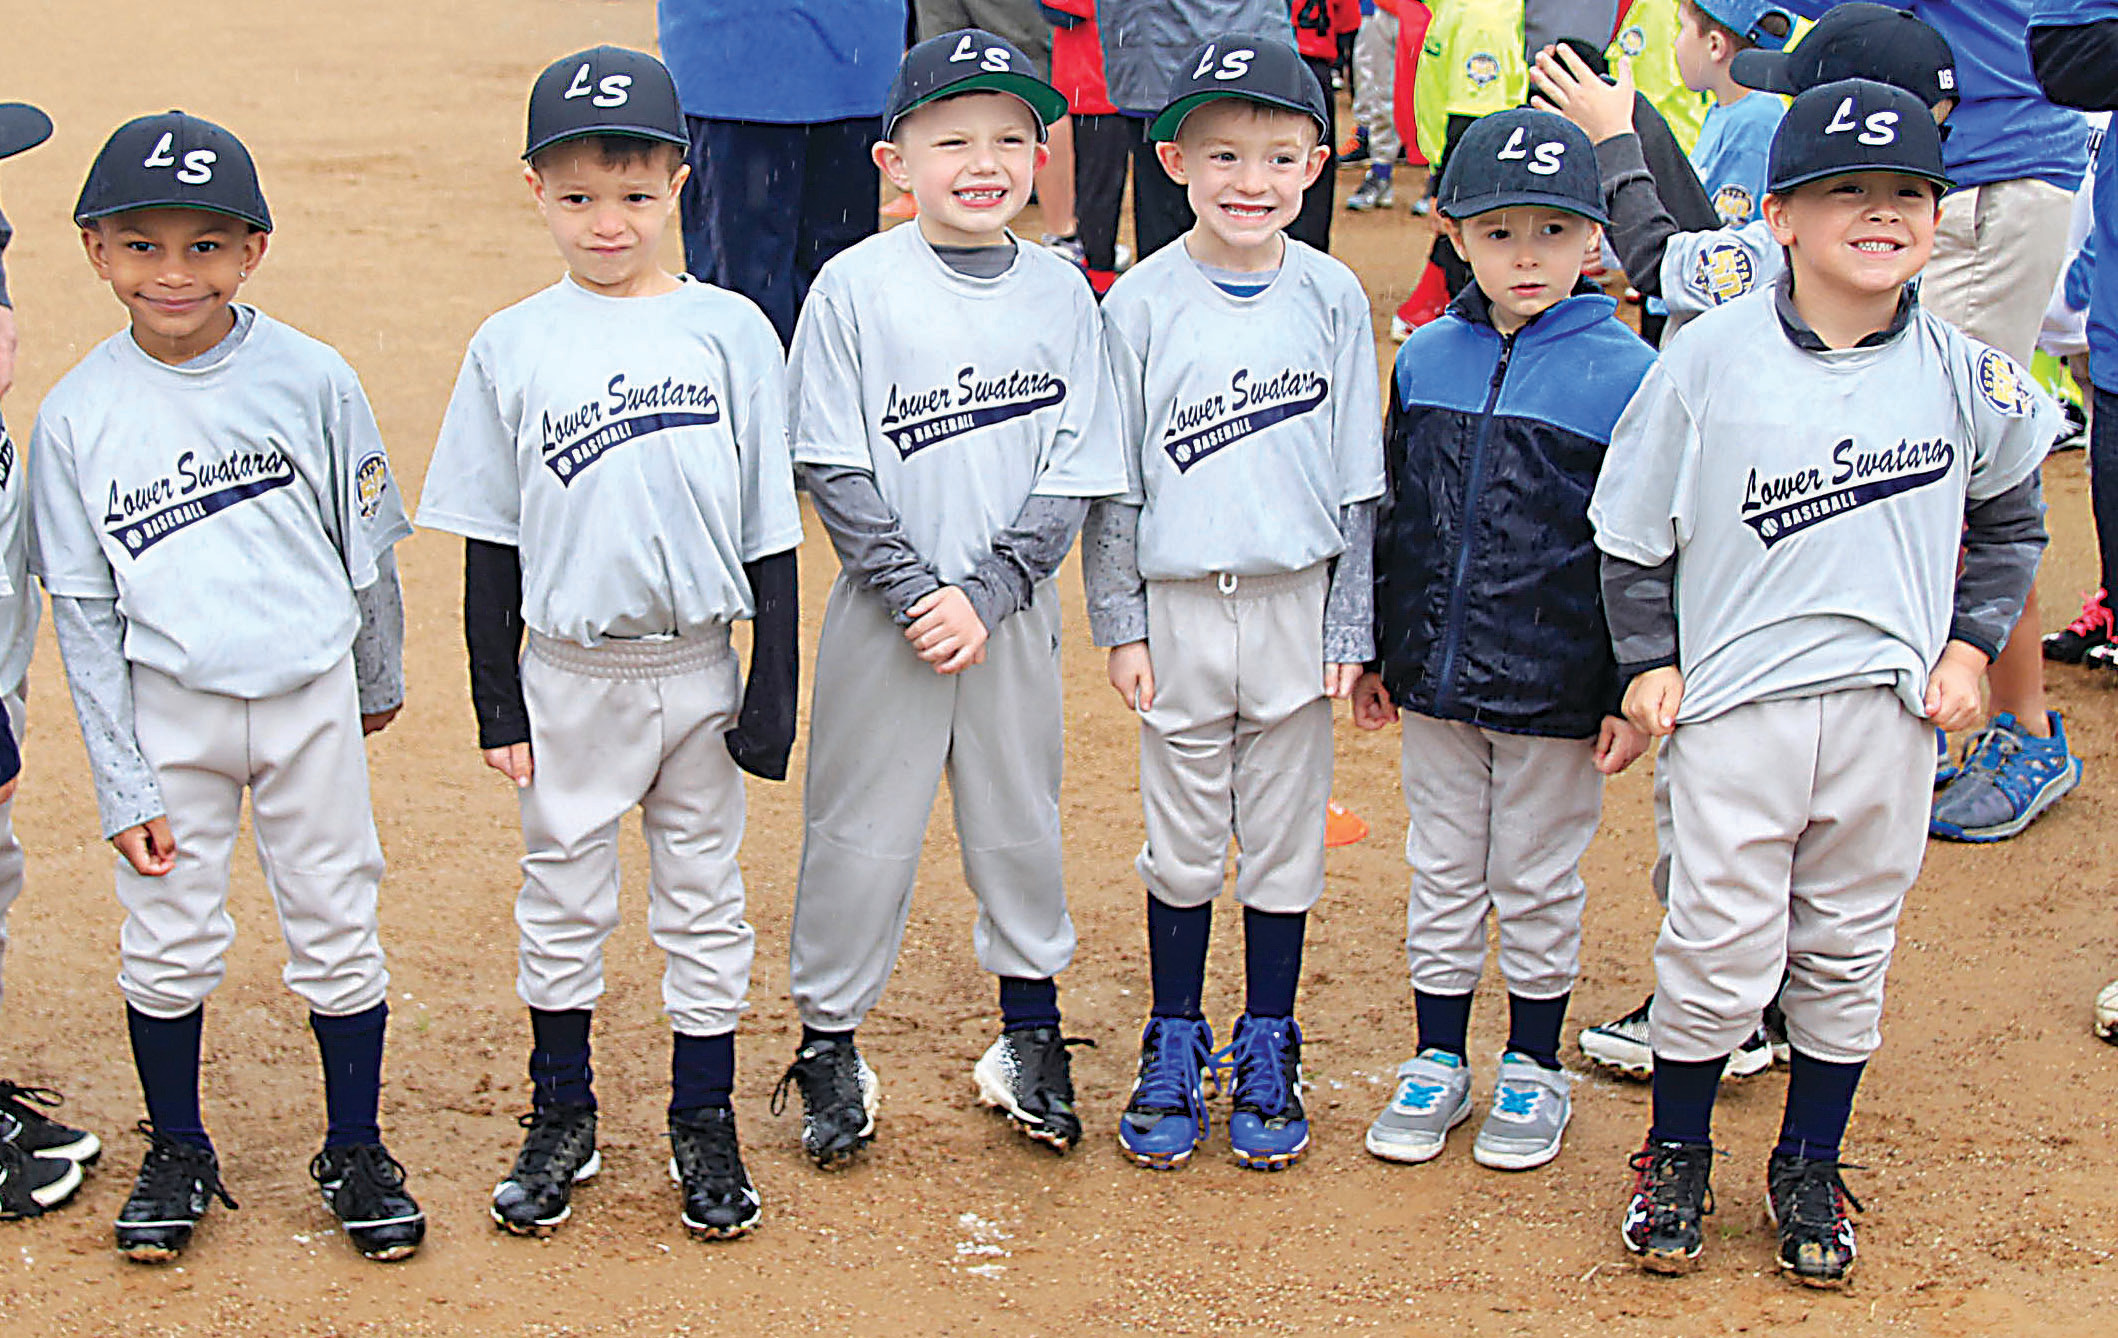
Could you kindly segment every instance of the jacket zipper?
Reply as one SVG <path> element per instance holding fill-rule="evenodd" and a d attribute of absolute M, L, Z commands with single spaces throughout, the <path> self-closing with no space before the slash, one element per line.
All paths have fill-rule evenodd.
<path fill-rule="evenodd" d="M 1451 586 L 1439 679 L 1434 699 L 1438 708 L 1452 697 L 1463 632 L 1466 593 L 1476 522 L 1475 506 L 1484 486 L 1486 470 L 1486 450 L 1499 397 L 1518 332 L 1502 335 L 1500 353 L 1494 370 L 1467 471 L 1460 534 Z"/>

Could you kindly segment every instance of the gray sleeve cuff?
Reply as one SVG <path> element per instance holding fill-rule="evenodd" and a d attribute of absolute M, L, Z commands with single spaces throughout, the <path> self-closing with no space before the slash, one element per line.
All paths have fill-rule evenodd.
<path fill-rule="evenodd" d="M 848 466 L 802 466 L 802 476 L 818 515 L 847 573 L 881 598 L 897 623 L 907 626 L 912 621 L 908 611 L 914 603 L 943 585 L 937 572 L 910 542 L 900 519 L 882 497 L 871 472 Z"/>
<path fill-rule="evenodd" d="M 1376 501 L 1364 501 L 1343 506 L 1339 514 L 1339 528 L 1345 547 L 1333 564 L 1324 613 L 1324 662 L 1330 664 L 1367 664 L 1375 658 L 1373 615 L 1373 551 Z"/>
<path fill-rule="evenodd" d="M 360 714 L 374 715 L 401 707 L 405 696 L 403 669 L 404 619 L 402 592 L 394 551 L 386 550 L 376 561 L 377 580 L 354 594 L 361 620 L 352 645 Z"/>
<path fill-rule="evenodd" d="M 1604 606 L 1615 658 L 1624 682 L 1648 670 L 1677 664 L 1677 623 L 1674 608 L 1675 556 L 1655 566 L 1644 566 L 1604 553 L 1601 558 L 1601 581 Z"/>
<path fill-rule="evenodd" d="M 113 599 L 80 599 L 54 595 L 52 602 L 54 633 L 60 647 L 95 786 L 102 833 L 105 840 L 166 813 L 157 781 L 137 742 L 129 667 L 123 652 L 124 627 Z"/>
<path fill-rule="evenodd" d="M 1083 575 L 1092 640 L 1097 646 L 1110 647 L 1146 640 L 1148 632 L 1148 602 L 1137 556 L 1137 533 L 1142 506 L 1104 498 L 1091 504 L 1083 530 Z"/>
<path fill-rule="evenodd" d="M 1668 238 L 1678 230 L 1663 204 L 1645 158 L 1642 142 L 1637 134 L 1627 133 L 1602 141 L 1594 147 L 1610 222 L 1606 232 L 1632 286 L 1645 293 L 1660 294 L 1660 258 Z"/>
<path fill-rule="evenodd" d="M 1034 496 L 1028 498 L 1012 523 L 995 537 L 989 552 L 960 586 L 989 632 L 1003 619 L 1027 605 L 1037 584 L 1055 573 L 1071 547 L 1090 505 L 1087 498 Z"/>
<path fill-rule="evenodd" d="M 1956 584 L 1950 638 L 1967 642 L 1993 658 L 2006 643 L 2020 617 L 2048 538 L 2044 526 L 2040 475 L 2035 470 L 2015 486 L 1991 498 L 1968 502 L 1965 514 L 1964 561 Z"/>

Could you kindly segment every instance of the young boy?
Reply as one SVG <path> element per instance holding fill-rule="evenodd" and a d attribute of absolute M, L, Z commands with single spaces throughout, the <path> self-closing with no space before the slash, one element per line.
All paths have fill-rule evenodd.
<path fill-rule="evenodd" d="M 1519 1171 L 1555 1158 L 1571 1113 L 1569 1082 L 1560 1064 L 1561 1027 L 1577 972 L 1585 891 L 1578 864 L 1599 823 L 1603 776 L 1622 770 L 1645 749 L 1645 736 L 1615 713 L 1619 697 L 1587 508 L 1613 425 L 1654 359 L 1651 350 L 1613 317 L 1615 303 L 1598 291 L 1572 295 L 1605 216 L 1592 146 L 1582 132 L 1554 114 L 1519 108 L 1482 118 L 1454 149 L 1437 198 L 1443 230 L 1475 274 L 1446 317 L 1420 329 L 1396 357 L 1387 448 L 1390 488 L 1376 538 L 1378 672 L 1363 672 L 1353 695 L 1356 724 L 1372 730 L 1403 714 L 1403 779 L 1410 822 L 1405 853 L 1413 869 L 1406 939 L 1419 1033 L 1419 1053 L 1399 1067 L 1397 1089 L 1366 1135 L 1370 1153 L 1392 1161 L 1429 1161 L 1472 1108 L 1465 1029 L 1486 951 L 1487 913 L 1497 920 L 1511 1024 L 1491 1105 L 1472 1150 L 1480 1164 Z"/>
<path fill-rule="evenodd" d="M 683 1225 L 702 1238 L 738 1237 L 757 1223 L 761 1203 L 741 1160 L 733 1109 L 734 1037 L 754 954 L 737 857 L 746 804 L 739 768 L 782 779 L 793 734 L 798 516 L 785 448 L 783 371 L 775 329 L 746 297 L 666 272 L 657 257 L 684 183 L 685 124 L 668 70 L 641 52 L 603 46 L 561 58 L 540 75 L 530 95 L 525 177 L 568 272 L 557 283 L 489 318 L 472 339 L 423 488 L 418 522 L 466 537 L 464 624 L 484 760 L 518 787 L 523 838 L 518 993 L 530 1010 L 532 1103 L 520 1152 L 490 1205 L 494 1222 L 516 1235 L 546 1234 L 569 1217 L 571 1188 L 600 1170 L 589 1026 L 603 987 L 603 945 L 619 922 L 619 822 L 638 806 L 650 854 L 649 931 L 666 956 L 662 1000 L 674 1031 L 668 1128 Z M 728 625 L 755 619 L 748 691 L 740 683 Z"/>
<path fill-rule="evenodd" d="M 261 861 L 289 950 L 286 983 L 307 1002 L 324 1069 L 328 1133 L 309 1170 L 352 1243 L 372 1260 L 404 1259 L 423 1239 L 424 1218 L 380 1138 L 377 1116 L 388 982 L 375 919 L 383 857 L 375 832 L 362 736 L 388 726 L 402 704 L 402 607 L 392 547 L 409 533 L 375 421 L 355 374 L 334 351 L 234 298 L 265 256 L 272 221 L 245 146 L 220 126 L 174 111 L 122 125 L 96 156 L 74 213 L 90 263 L 131 315 L 131 328 L 96 346 L 43 400 L 31 445 L 32 562 L 52 599 L 54 624 L 94 775 L 103 831 L 117 848 L 116 892 L 125 909 L 120 980 L 152 1143 L 115 1228 L 118 1250 L 138 1262 L 170 1261 L 185 1248 L 211 1197 L 233 1208 L 200 1115 L 198 1077 L 204 1001 L 220 982 L 233 927 L 226 910 L 228 865 L 246 787 Z"/>
<path fill-rule="evenodd" d="M 1683 1273 L 1698 1255 L 1710 1200 L 1711 1112 L 1722 1064 L 1779 989 L 1792 1054 L 1785 1117 L 1766 1175 L 1781 1268 L 1809 1286 L 1842 1286 L 1856 1262 L 1838 1153 L 1864 1063 L 1874 1051 L 1896 921 L 1924 850 L 1933 731 L 1976 719 L 1979 676 L 2015 622 L 2044 543 L 2037 467 L 2061 419 L 2018 364 L 1924 311 L 1909 283 L 1930 255 L 1945 178 L 1939 133 L 1920 98 L 1883 84 L 1855 79 L 1813 88 L 1796 99 L 1774 140 L 1763 216 L 1789 258 L 1780 282 L 1701 316 L 1668 349 L 1620 420 L 1591 508 L 1628 718 L 1666 743 L 1673 826 L 1668 910 L 1655 953 L 1653 1118 L 1622 1234 L 1647 1269 Z"/>
<path fill-rule="evenodd" d="M 1757 203 L 1763 192 L 1769 147 L 1785 106 L 1775 95 L 1759 95 L 1735 80 L 1729 68 L 1735 56 L 1751 48 L 1780 51 L 1794 27 L 1790 13 L 1762 0 L 1679 0 L 1680 23 L 1674 43 L 1675 62 L 1685 87 L 1713 98 L 1690 156 L 1694 168 L 1725 226 L 1740 227 L 1757 217 Z"/>
<path fill-rule="evenodd" d="M 877 1080 L 856 1046 L 855 1029 L 878 1002 L 898 955 L 936 784 L 948 774 L 967 882 L 981 907 L 973 941 L 981 965 L 998 977 L 1002 1032 L 973 1070 L 978 1093 L 1032 1139 L 1064 1153 L 1081 1135 L 1053 977 L 1070 962 L 1075 940 L 1062 879 L 1059 804 L 1062 714 L 1057 596 L 1049 579 L 1072 544 L 1090 500 L 1125 486 L 1095 297 L 1075 265 L 1008 232 L 1044 159 L 1043 132 L 1066 106 L 1014 45 L 978 29 L 929 38 L 906 53 L 890 94 L 874 161 L 918 206 L 917 222 L 860 243 L 825 266 L 800 318 L 789 364 L 792 451 L 841 560 L 819 640 L 805 798 L 805 834 L 792 928 L 790 986 L 804 1030 L 775 1100 L 797 1085 L 804 1105 L 803 1146 L 819 1166 L 838 1166 L 874 1135 Z"/>
<path fill-rule="evenodd" d="M 33 651 L 39 604 L 27 578 L 28 542 L 24 511 L 26 487 L 19 451 L 0 421 L 0 955 L 7 945 L 6 914 L 23 887 L 24 854 L 12 826 L 11 801 L 22 764 L 18 745 L 25 718 L 26 673 Z M 0 1220 L 34 1216 L 67 1202 L 82 1181 L 81 1167 L 96 1160 L 102 1147 L 95 1134 L 65 1126 L 36 1108 L 54 1106 L 61 1098 L 47 1089 L 0 1080 Z M 7 158 L 41 144 L 52 132 L 52 122 L 41 110 L 23 103 L 0 104 L 0 158 Z M 0 269 L 0 397 L 12 384 L 15 341 L 12 305 L 7 294 L 4 269 Z M 13 231 L 0 216 L 0 253 L 4 251 Z"/>
<path fill-rule="evenodd" d="M 1228 1061 L 1235 1070 L 1230 1139 L 1239 1163 L 1280 1170 L 1307 1151 L 1310 1129 L 1299 1094 L 1302 1033 L 1293 1016 L 1307 913 L 1322 891 L 1325 812 L 1332 771 L 1331 698 L 1345 698 L 1371 650 L 1369 567 L 1374 501 L 1383 489 L 1379 410 L 1367 300 L 1348 268 L 1282 233 L 1329 156 L 1323 88 L 1294 52 L 1268 36 L 1235 34 L 1195 49 L 1150 128 L 1163 169 L 1187 191 L 1196 226 L 1115 284 L 1104 306 L 1130 480 L 1124 494 L 1094 507 L 1084 569 L 1094 641 L 1110 648 L 1109 680 L 1141 720 L 1141 785 L 1147 840 L 1135 864 L 1145 883 L 1153 994 L 1136 1083 L 1117 1132 L 1127 1156 L 1158 1170 L 1181 1166 L 1210 1132 L 1201 1071 Z M 1230 1045 L 1217 1056 L 1200 1003 L 1214 898 L 1221 892 L 1231 835 L 1238 845 L 1235 896 L 1244 907 L 1247 996 Z"/>

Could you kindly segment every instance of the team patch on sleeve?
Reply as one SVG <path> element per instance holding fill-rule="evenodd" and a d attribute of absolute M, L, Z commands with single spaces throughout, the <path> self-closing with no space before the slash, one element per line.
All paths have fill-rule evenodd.
<path fill-rule="evenodd" d="M 2006 415 L 2020 417 L 2031 411 L 2031 394 L 2022 370 L 2011 358 L 1995 349 L 1988 348 L 1981 353 L 1976 362 L 1974 375 L 1978 392 L 1993 409 Z"/>
<path fill-rule="evenodd" d="M 390 482 L 387 460 L 382 452 L 376 451 L 363 456 L 354 469 L 358 511 L 362 520 L 373 520 L 377 514 Z"/>
<path fill-rule="evenodd" d="M 1751 221 L 1755 213 L 1755 205 L 1751 192 L 1740 184 L 1728 183 L 1720 187 L 1713 196 L 1713 207 L 1727 226 L 1740 226 Z"/>
<path fill-rule="evenodd" d="M 1718 306 L 1752 291 L 1756 277 L 1755 264 L 1747 249 L 1739 242 L 1732 239 L 1716 239 L 1704 245 L 1695 258 L 1691 280 L 1694 287 Z"/>

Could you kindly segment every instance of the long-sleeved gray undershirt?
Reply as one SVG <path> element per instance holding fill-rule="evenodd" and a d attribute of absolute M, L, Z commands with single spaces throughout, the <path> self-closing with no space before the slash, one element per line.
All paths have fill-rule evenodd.
<path fill-rule="evenodd" d="M 1669 238 L 1681 230 L 1658 194 L 1637 134 L 1620 134 L 1596 144 L 1595 150 L 1610 222 L 1605 232 L 1631 286 L 1649 296 L 1660 296 L 1661 260 Z"/>
<path fill-rule="evenodd" d="M 881 597 L 896 623 L 910 625 L 912 605 L 944 584 L 932 565 L 915 548 L 868 470 L 839 466 L 803 466 L 803 478 L 817 512 L 849 576 Z M 1031 495 L 1012 523 L 994 537 L 988 553 L 959 585 L 989 632 L 1008 616 L 1027 605 L 1037 583 L 1051 576 L 1063 561 L 1089 508 L 1087 499 Z"/>
<path fill-rule="evenodd" d="M 1962 565 L 1955 587 L 1950 639 L 1965 642 L 1993 659 L 2018 622 L 2046 542 L 2040 475 L 2034 471 L 2012 488 L 1990 499 L 1970 501 L 1966 506 Z M 1601 579 L 1606 613 L 1622 681 L 1649 670 L 1678 664 L 1674 558 L 1650 568 L 1605 554 L 1601 557 Z"/>
<path fill-rule="evenodd" d="M 1092 639 L 1097 646 L 1109 647 L 1145 640 L 1148 632 L 1148 607 L 1145 584 L 1138 567 L 1137 538 L 1141 506 L 1104 498 L 1091 507 L 1083 532 L 1083 569 Z M 1341 507 L 1337 522 L 1345 548 L 1333 562 L 1324 615 L 1324 663 L 1364 664 L 1374 659 L 1373 618 L 1373 543 L 1376 502 L 1366 501 Z"/>

